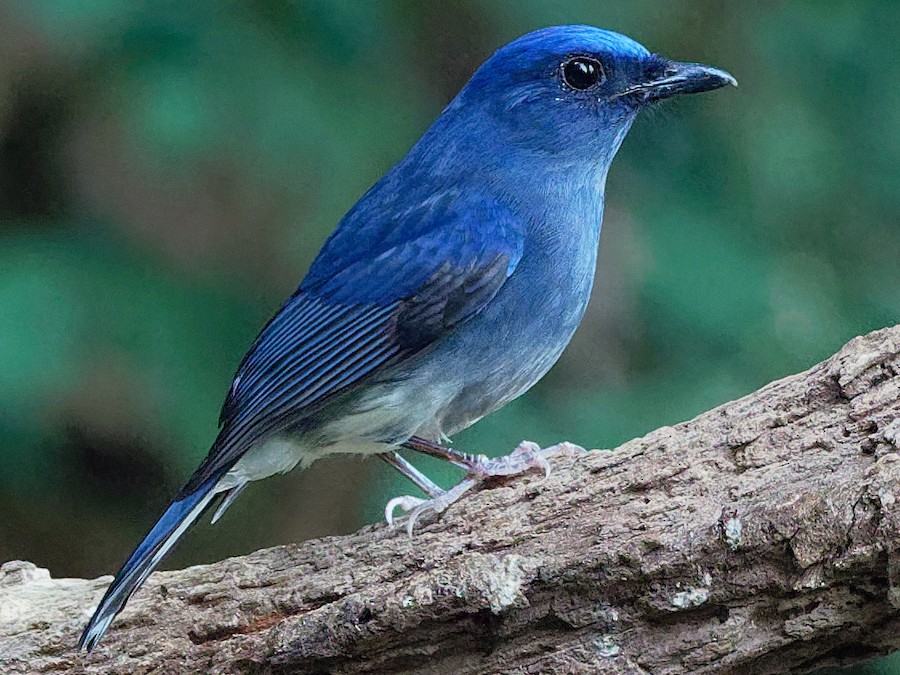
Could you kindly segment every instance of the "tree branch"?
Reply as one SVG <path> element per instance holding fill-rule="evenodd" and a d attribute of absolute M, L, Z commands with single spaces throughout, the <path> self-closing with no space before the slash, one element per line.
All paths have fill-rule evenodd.
<path fill-rule="evenodd" d="M 264 550 L 211 565 L 154 574 L 115 623 L 101 646 L 90 656 L 74 653 L 75 640 L 109 580 L 55 579 L 26 563 L 7 563 L 0 574 L 0 661 L 3 673 L 266 672 L 445 672 L 774 673 L 855 661 L 900 648 L 900 330 L 898 326 L 855 339 L 828 361 L 677 426 L 662 428 L 613 450 L 560 461 L 550 479 L 521 478 L 468 497 L 410 538 L 378 524 L 351 535 Z"/>

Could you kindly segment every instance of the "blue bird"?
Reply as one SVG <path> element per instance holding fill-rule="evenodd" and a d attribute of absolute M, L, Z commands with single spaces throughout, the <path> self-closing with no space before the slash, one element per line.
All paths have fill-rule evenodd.
<path fill-rule="evenodd" d="M 672 95 L 707 91 L 737 82 L 728 73 L 708 66 L 666 60 L 623 35 L 588 26 L 561 26 L 534 31 L 497 50 L 478 70 L 409 153 L 352 207 L 326 242 L 297 290 L 263 329 L 239 367 L 221 413 L 219 433 L 209 453 L 116 576 L 81 637 L 78 648 L 92 650 L 126 602 L 189 527 L 207 508 L 216 505 L 213 523 L 249 483 L 335 453 L 376 454 L 413 481 L 429 498 L 401 497 L 388 503 L 388 521 L 396 507 L 409 513 L 409 531 L 421 513 L 440 512 L 481 479 L 546 466 L 548 453 L 526 443 L 505 458 L 491 460 L 442 446 L 441 442 L 529 390 L 559 358 L 584 314 L 594 277 L 607 171 L 626 134 L 641 109 Z M 466 479 L 444 492 L 396 452 L 401 447 L 440 457 L 466 469 Z"/>

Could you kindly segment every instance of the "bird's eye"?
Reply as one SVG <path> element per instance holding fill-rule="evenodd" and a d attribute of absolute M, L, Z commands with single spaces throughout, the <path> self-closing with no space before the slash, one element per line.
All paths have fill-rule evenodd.
<path fill-rule="evenodd" d="M 588 57 L 575 57 L 566 61 L 561 64 L 561 72 L 563 80 L 567 86 L 577 90 L 586 90 L 603 81 L 605 76 L 602 64 L 596 59 Z"/>

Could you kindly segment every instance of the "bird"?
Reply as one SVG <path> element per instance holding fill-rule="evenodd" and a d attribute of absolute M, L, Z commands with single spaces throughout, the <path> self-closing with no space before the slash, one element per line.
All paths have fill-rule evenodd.
<path fill-rule="evenodd" d="M 218 434 L 209 452 L 114 578 L 79 640 L 78 649 L 92 651 L 126 603 L 186 531 L 211 506 L 214 523 L 250 482 L 311 464 L 315 459 L 337 453 L 377 455 L 412 481 L 427 497 L 402 496 L 389 501 L 386 513 L 389 524 L 396 508 L 408 514 L 410 533 L 420 515 L 441 512 L 473 486 L 489 477 L 548 467 L 549 452 L 524 442 L 506 457 L 491 459 L 449 447 L 450 437 L 526 392 L 553 366 L 569 342 L 587 307 L 595 272 L 608 168 L 639 112 L 666 98 L 738 84 L 730 74 L 712 66 L 668 60 L 622 34 L 586 25 L 564 25 L 535 30 L 499 48 L 476 71 L 409 152 L 355 203 L 330 235 L 297 288 L 259 334 L 239 366 L 221 411 Z M 439 457 L 466 470 L 466 478 L 444 491 L 398 452 L 402 448 Z"/>

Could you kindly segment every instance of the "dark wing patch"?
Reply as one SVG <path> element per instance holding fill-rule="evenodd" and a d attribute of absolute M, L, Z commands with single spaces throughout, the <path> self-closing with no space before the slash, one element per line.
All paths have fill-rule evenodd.
<path fill-rule="evenodd" d="M 508 278 L 509 256 L 503 253 L 483 267 L 473 267 L 461 271 L 446 263 L 427 281 L 420 291 L 400 304 L 396 326 L 398 342 L 405 347 L 415 349 L 435 341 L 446 331 L 483 308 Z"/>

